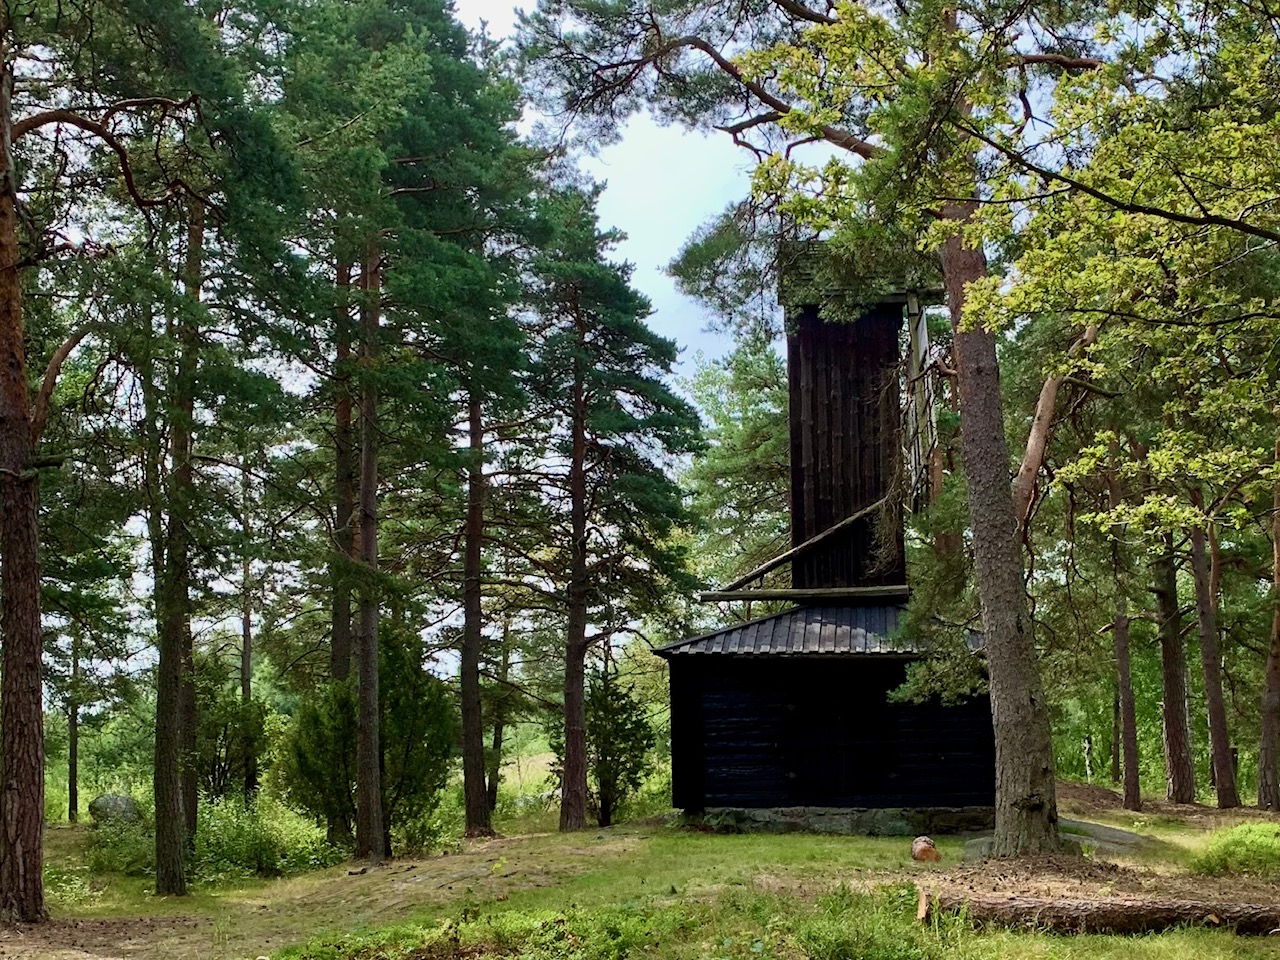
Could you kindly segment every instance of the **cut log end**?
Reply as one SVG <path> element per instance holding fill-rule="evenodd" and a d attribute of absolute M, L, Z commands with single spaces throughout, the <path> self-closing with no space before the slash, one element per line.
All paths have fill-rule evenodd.
<path fill-rule="evenodd" d="M 913 859 L 917 861 L 934 862 L 940 862 L 942 857 L 935 844 L 929 836 L 920 836 L 913 841 L 911 854 Z"/>

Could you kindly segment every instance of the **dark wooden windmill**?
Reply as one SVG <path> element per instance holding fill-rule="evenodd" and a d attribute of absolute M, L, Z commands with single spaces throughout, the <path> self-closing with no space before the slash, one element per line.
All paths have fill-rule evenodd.
<path fill-rule="evenodd" d="M 989 701 L 981 696 L 959 705 L 890 702 L 888 694 L 905 680 L 906 665 L 920 654 L 897 630 L 908 591 L 903 546 L 902 506 L 906 482 L 902 438 L 900 339 L 904 313 L 915 298 L 904 293 L 883 298 L 846 323 L 827 323 L 814 303 L 788 310 L 788 349 L 792 548 L 723 589 L 701 595 L 703 600 L 789 600 L 795 608 L 673 644 L 657 651 L 670 665 L 674 803 L 688 811 L 737 811 L 744 823 L 907 833 L 985 825 L 994 801 L 994 752 Z M 791 588 L 765 590 L 752 585 L 785 562 L 792 566 Z M 761 814 L 761 810 L 790 808 L 786 816 Z"/>

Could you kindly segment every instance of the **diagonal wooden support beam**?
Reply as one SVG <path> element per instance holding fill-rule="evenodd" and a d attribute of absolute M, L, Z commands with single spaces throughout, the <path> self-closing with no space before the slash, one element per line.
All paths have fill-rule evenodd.
<path fill-rule="evenodd" d="M 722 592 L 737 591 L 787 562 L 793 560 L 832 536 L 887 505 L 890 498 L 885 497 L 847 517 L 834 525 L 761 565 L 724 587 Z"/>

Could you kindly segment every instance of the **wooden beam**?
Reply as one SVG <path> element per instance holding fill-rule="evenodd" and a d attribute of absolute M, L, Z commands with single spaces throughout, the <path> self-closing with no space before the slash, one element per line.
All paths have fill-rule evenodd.
<path fill-rule="evenodd" d="M 794 547 L 766 562 L 724 587 L 722 592 L 729 592 L 739 590 L 751 582 L 762 577 L 783 564 L 801 555 L 835 534 L 887 505 L 890 497 L 885 497 L 868 506 Z"/>
<path fill-rule="evenodd" d="M 906 600 L 910 594 L 910 587 L 904 585 L 894 585 L 855 587 L 766 589 L 705 591 L 697 595 L 700 602 L 734 601 L 739 600 L 786 600 L 799 602 L 822 600 Z"/>

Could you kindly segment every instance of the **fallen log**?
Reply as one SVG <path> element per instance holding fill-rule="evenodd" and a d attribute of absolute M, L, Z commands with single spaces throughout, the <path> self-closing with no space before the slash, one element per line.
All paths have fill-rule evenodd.
<path fill-rule="evenodd" d="M 1280 935 L 1280 904 L 1247 904 L 1141 898 L 1075 899 L 1052 899 L 1013 895 L 940 892 L 920 888 L 917 919 L 925 923 L 936 916 L 963 912 L 975 923 L 1031 928 L 1068 933 L 1140 934 L 1191 925 L 1225 929 L 1248 935 Z"/>

